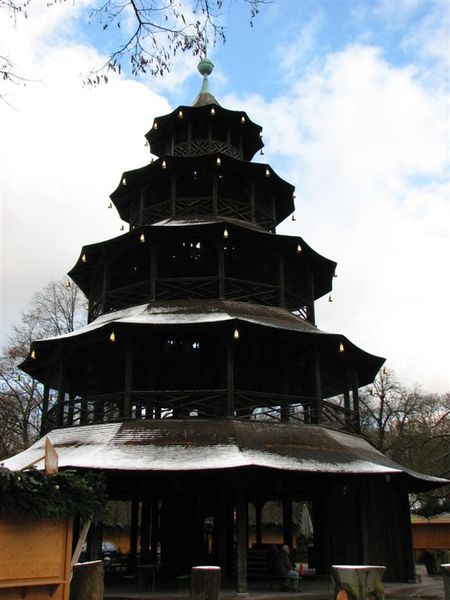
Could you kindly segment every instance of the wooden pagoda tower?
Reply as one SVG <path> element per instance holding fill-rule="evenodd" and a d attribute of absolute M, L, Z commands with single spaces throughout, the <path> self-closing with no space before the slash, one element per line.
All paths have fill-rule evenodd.
<path fill-rule="evenodd" d="M 130 230 L 119 237 L 84 247 L 69 275 L 89 299 L 89 324 L 70 334 L 34 342 L 21 368 L 46 386 L 41 440 L 4 464 L 13 469 L 40 459 L 44 436 L 48 434 L 60 457 L 60 467 L 101 470 L 106 474 L 111 497 L 132 502 L 131 552 L 136 556 L 138 512 L 140 516 L 140 559 L 143 564 L 156 561 L 159 547 L 161 560 L 175 565 L 175 573 L 186 573 L 194 564 L 218 564 L 235 580 L 238 592 L 247 592 L 247 520 L 249 502 L 254 504 L 260 525 L 262 505 L 271 499 L 282 502 L 284 542 L 292 545 L 292 501 L 311 500 L 313 511 L 316 570 L 327 574 L 332 564 L 386 564 L 388 579 L 402 581 L 414 578 L 407 492 L 429 489 L 440 483 L 437 479 L 412 472 L 383 456 L 359 436 L 358 388 L 372 382 L 385 359 L 366 353 L 342 335 L 323 332 L 315 324 L 314 302 L 331 291 L 336 263 L 318 254 L 302 238 L 275 234 L 276 226 L 294 211 L 294 187 L 279 177 L 269 165 L 250 162 L 262 147 L 261 130 L 244 112 L 223 109 L 208 89 L 208 77 L 214 65 L 206 58 L 198 65 L 204 84 L 192 106 L 180 106 L 170 114 L 156 118 L 146 137 L 155 160 L 146 166 L 125 173 L 110 198 Z M 212 548 L 204 549 L 205 520 L 213 524 Z"/>

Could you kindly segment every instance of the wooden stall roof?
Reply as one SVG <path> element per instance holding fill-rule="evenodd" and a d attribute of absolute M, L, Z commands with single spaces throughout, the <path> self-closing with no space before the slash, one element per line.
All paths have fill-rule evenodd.
<path fill-rule="evenodd" d="M 129 421 L 120 423 L 92 425 L 53 430 L 48 436 L 58 453 L 60 468 L 73 467 L 91 469 L 164 472 L 230 469 L 249 467 L 260 467 L 281 471 L 326 474 L 404 475 L 409 479 L 412 488 L 422 489 L 448 483 L 446 480 L 421 474 L 404 467 L 386 457 L 361 437 L 325 428 L 321 426 L 257 421 L 241 421 L 229 419 L 191 421 L 187 420 L 165 419 L 156 421 L 150 420 Z M 11 469 L 18 470 L 35 461 L 36 468 L 43 468 L 44 437 L 25 451 L 5 461 L 5 466 Z"/>

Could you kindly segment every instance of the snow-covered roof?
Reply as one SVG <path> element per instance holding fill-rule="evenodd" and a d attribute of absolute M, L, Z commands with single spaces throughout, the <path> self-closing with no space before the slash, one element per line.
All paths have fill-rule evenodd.
<path fill-rule="evenodd" d="M 445 480 L 416 473 L 399 465 L 382 454 L 360 437 L 324 428 L 320 426 L 223 419 L 214 421 L 165 419 L 167 420 L 136 420 L 119 423 L 81 426 L 54 430 L 47 435 L 58 452 L 60 468 L 74 467 L 88 469 L 165 472 L 258 467 L 285 471 L 321 474 L 362 474 L 409 475 L 418 485 L 443 484 Z M 17 471 L 33 464 L 38 468 L 43 468 L 44 438 L 23 452 L 5 461 L 4 466 Z"/>

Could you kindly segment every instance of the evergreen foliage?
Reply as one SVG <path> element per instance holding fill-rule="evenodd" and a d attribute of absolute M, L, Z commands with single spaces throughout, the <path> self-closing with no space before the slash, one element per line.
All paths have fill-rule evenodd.
<path fill-rule="evenodd" d="M 91 518 L 96 519 L 103 513 L 106 500 L 106 485 L 104 477 L 98 474 L 90 472 L 83 474 L 70 470 L 60 472 L 54 475 L 48 475 L 35 469 L 31 469 L 24 471 L 13 471 L 0 466 L 0 515 L 16 514 L 31 515 L 38 519 L 47 519 L 56 520 L 65 515 L 79 515 L 82 519 Z"/>

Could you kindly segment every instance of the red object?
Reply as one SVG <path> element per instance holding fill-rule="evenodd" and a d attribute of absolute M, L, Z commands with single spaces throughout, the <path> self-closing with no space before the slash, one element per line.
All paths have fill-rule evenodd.
<path fill-rule="evenodd" d="M 300 563 L 299 570 L 299 576 L 302 577 L 304 573 L 304 567 L 302 563 Z"/>

